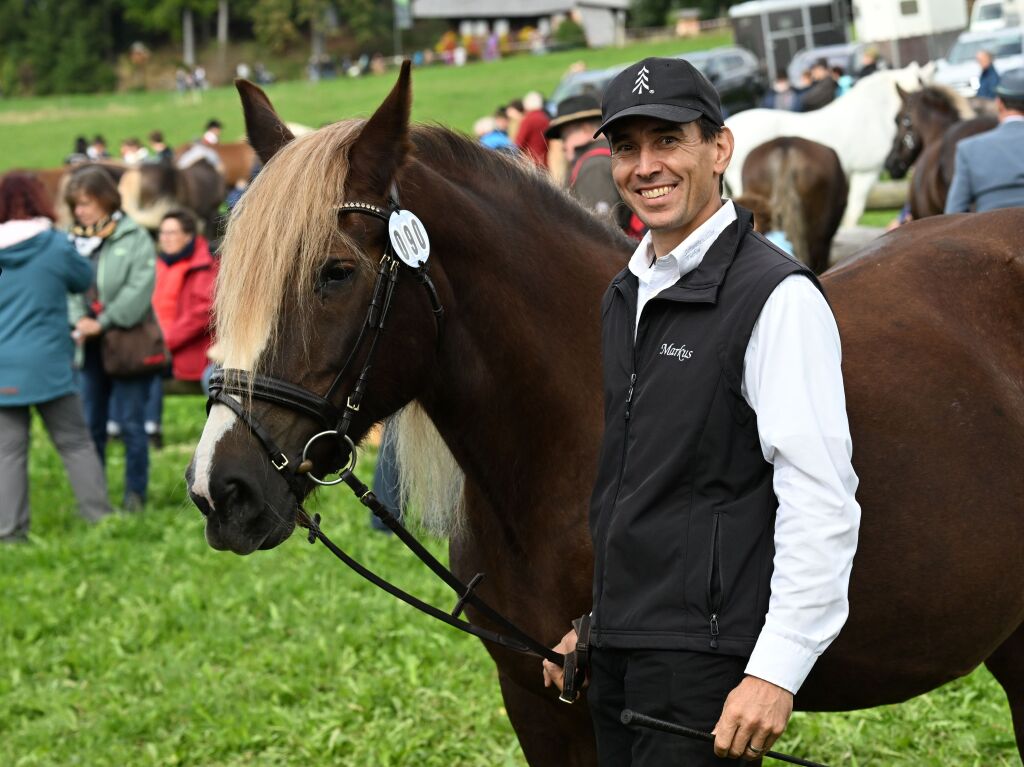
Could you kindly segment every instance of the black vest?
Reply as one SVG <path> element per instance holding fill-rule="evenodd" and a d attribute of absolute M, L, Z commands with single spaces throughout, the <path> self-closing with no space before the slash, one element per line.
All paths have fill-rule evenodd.
<path fill-rule="evenodd" d="M 698 267 L 645 304 L 634 344 L 638 280 L 627 268 L 614 279 L 602 302 L 605 430 L 589 518 L 595 556 L 593 600 L 595 644 L 600 647 L 699 650 L 749 656 L 767 614 L 774 552 L 774 516 L 778 503 L 772 487 L 773 467 L 762 457 L 755 415 L 741 394 L 744 356 L 754 326 L 769 295 L 785 277 L 801 273 L 818 284 L 812 273 L 752 230 L 750 212 L 737 207 L 738 218 L 713 244 Z"/>

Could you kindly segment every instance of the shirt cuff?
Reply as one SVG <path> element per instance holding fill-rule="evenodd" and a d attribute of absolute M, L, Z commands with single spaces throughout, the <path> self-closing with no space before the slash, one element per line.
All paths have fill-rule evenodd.
<path fill-rule="evenodd" d="M 818 655 L 804 646 L 778 634 L 766 630 L 762 630 L 745 670 L 746 674 L 769 682 L 796 694 L 817 660 Z"/>
<path fill-rule="evenodd" d="M 112 327 L 112 323 L 106 313 L 102 313 L 96 318 L 102 329 L 105 331 Z"/>

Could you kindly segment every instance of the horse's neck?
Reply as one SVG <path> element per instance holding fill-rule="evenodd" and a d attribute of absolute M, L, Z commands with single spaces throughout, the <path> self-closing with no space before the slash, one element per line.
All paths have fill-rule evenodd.
<path fill-rule="evenodd" d="M 947 129 L 952 125 L 957 122 L 959 118 L 958 114 L 938 113 L 933 113 L 932 119 L 921 121 L 921 131 L 922 143 L 926 146 L 941 139 Z"/>
<path fill-rule="evenodd" d="M 600 300 L 612 277 L 624 264 L 629 254 L 610 233 L 569 223 L 582 221 L 567 199 L 532 200 L 528 183 L 518 197 L 507 190 L 467 189 L 433 173 L 416 185 L 434 200 L 426 205 L 424 220 L 451 294 L 437 383 L 419 398 L 465 472 L 495 508 L 507 507 L 516 514 L 541 505 L 545 493 L 556 497 L 566 477 L 578 476 L 580 465 L 595 462 L 601 427 L 600 352 Z"/>

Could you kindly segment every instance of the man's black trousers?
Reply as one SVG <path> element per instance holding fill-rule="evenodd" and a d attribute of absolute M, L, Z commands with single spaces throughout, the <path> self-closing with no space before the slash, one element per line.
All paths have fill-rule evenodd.
<path fill-rule="evenodd" d="M 718 721 L 727 695 L 742 680 L 747 658 L 686 651 L 620 650 L 592 648 L 587 696 L 594 724 L 600 767 L 717 767 L 742 764 L 748 767 L 756 763 L 715 757 L 712 743 L 648 729 L 621 725 L 620 714 L 624 708 L 699 730 L 710 731 Z"/>

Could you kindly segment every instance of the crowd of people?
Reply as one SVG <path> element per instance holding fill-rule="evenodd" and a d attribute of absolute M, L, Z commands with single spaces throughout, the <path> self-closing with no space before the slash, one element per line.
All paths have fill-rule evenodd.
<path fill-rule="evenodd" d="M 0 180 L 0 483 L 11 492 L 0 493 L 0 543 L 26 540 L 30 521 L 27 462 L 30 409 L 37 410 L 65 465 L 82 516 L 93 522 L 111 513 L 104 468 L 108 440 L 115 436 L 123 441 L 125 457 L 124 492 L 118 508 L 131 512 L 145 507 L 149 482 L 149 450 L 161 446 L 163 379 L 199 382 L 210 372 L 211 312 L 217 262 L 191 211 L 171 209 L 162 216 L 155 245 L 152 236 L 123 211 L 120 193 L 112 175 L 99 165 L 82 163 L 107 156 L 104 138 L 97 136 L 91 143 L 80 137 L 68 163 L 79 166 L 70 174 L 62 200 L 73 223 L 68 233 L 55 229 L 56 211 L 40 181 L 30 174 L 10 172 Z M 137 162 L 170 161 L 173 155 L 158 131 L 152 132 L 148 149 L 132 138 L 122 142 L 122 155 Z M 220 125 L 211 120 L 201 142 L 216 142 Z"/>

